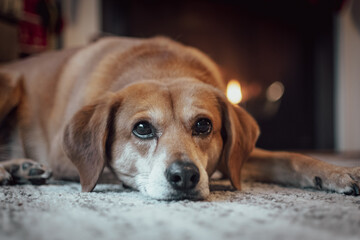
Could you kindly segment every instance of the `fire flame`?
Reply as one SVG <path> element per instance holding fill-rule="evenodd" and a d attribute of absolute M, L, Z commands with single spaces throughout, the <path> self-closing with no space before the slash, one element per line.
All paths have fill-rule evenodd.
<path fill-rule="evenodd" d="M 234 104 L 236 104 L 240 103 L 242 99 L 242 95 L 240 83 L 236 80 L 230 80 L 227 86 L 227 97 L 230 102 Z"/>

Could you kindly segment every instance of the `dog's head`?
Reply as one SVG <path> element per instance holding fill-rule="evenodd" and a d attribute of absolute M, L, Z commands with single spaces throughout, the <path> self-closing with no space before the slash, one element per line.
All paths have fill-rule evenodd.
<path fill-rule="evenodd" d="M 124 184 L 139 190 L 143 193 L 157 199 L 180 199 L 184 198 L 199 199 L 205 198 L 209 193 L 209 177 L 217 168 L 228 175 L 234 187 L 240 190 L 240 175 L 242 165 L 254 147 L 259 132 L 257 124 L 251 116 L 242 109 L 229 103 L 224 95 L 217 89 L 209 85 L 187 79 L 180 79 L 171 83 L 164 84 L 156 81 L 146 81 L 132 85 L 118 92 L 110 93 L 93 104 L 85 107 L 75 114 L 71 121 L 67 124 L 64 136 L 64 149 L 67 155 L 77 167 L 83 191 L 91 191 L 95 186 L 104 167 L 109 166 Z"/>

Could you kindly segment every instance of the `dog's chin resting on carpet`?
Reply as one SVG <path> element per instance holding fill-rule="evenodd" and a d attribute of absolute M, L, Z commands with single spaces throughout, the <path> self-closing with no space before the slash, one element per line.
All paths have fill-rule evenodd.
<path fill-rule="evenodd" d="M 110 37 L 99 40 L 85 47 L 46 53 L 0 67 L 0 157 L 0 180 L 2 184 L 28 182 L 41 184 L 52 175 L 55 179 L 79 179 L 84 192 L 92 191 L 106 166 L 124 185 L 138 190 L 144 194 L 157 199 L 205 199 L 209 194 L 209 178 L 217 169 L 229 178 L 234 188 L 241 189 L 241 178 L 301 187 L 311 187 L 359 196 L 360 168 L 348 168 L 331 165 L 304 155 L 286 152 L 272 152 L 256 148 L 255 144 L 260 132 L 256 121 L 242 108 L 229 102 L 224 94 L 225 84 L 216 64 L 204 54 L 196 49 L 181 44 L 166 38 L 139 39 Z"/>

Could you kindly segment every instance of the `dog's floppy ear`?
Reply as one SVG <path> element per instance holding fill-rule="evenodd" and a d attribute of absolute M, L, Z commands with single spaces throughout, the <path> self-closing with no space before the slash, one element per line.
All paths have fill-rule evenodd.
<path fill-rule="evenodd" d="M 93 190 L 107 162 L 110 161 L 111 155 L 111 147 L 114 135 L 114 127 L 116 115 L 120 105 L 120 99 L 115 100 L 112 96 L 112 94 L 108 94 L 103 98 L 90 105 L 84 107 L 77 112 L 66 126 L 63 137 L 63 147 L 64 151 L 68 157 L 74 164 L 77 168 L 80 176 L 80 180 L 83 192 L 89 192 Z"/>
<path fill-rule="evenodd" d="M 239 190 L 241 189 L 241 169 L 244 163 L 248 158 L 254 147 L 260 132 L 257 124 L 253 117 L 242 108 L 236 105 L 229 103 L 225 97 L 222 97 L 217 100 L 219 100 L 222 117 L 222 127 L 221 132 L 223 140 L 223 148 L 219 165 L 219 170 L 230 178 L 232 185 Z"/>

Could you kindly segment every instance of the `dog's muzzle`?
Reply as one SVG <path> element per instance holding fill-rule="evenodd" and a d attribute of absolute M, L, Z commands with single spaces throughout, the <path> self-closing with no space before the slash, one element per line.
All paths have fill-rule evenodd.
<path fill-rule="evenodd" d="M 166 178 L 169 183 L 172 187 L 174 189 L 180 192 L 184 192 L 185 193 L 195 189 L 195 188 L 199 182 L 200 178 L 200 175 L 198 167 L 194 164 L 190 162 L 184 161 L 179 161 L 181 160 L 177 161 L 176 161 L 169 165 L 165 172 Z"/>

